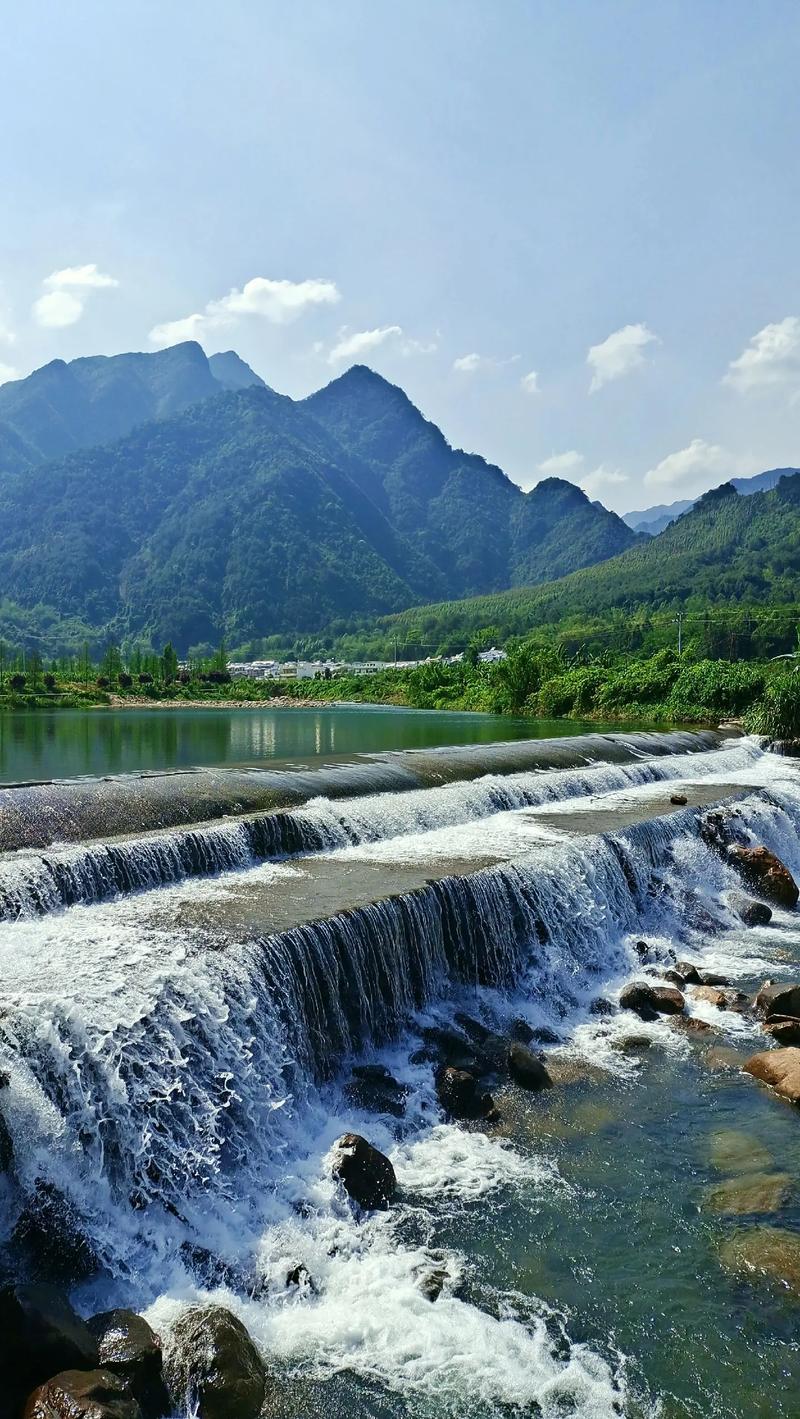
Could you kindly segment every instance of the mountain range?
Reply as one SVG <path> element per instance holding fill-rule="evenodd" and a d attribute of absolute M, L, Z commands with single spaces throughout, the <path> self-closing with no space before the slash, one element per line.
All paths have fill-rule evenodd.
<path fill-rule="evenodd" d="M 109 639 L 175 644 L 182 652 L 194 644 L 311 632 L 354 615 L 380 615 L 424 601 L 463 597 L 551 580 L 633 548 L 643 537 L 572 484 L 550 478 L 527 493 L 481 457 L 454 449 L 399 388 L 359 365 L 302 402 L 270 390 L 234 352 L 209 357 L 189 341 L 162 352 L 52 362 L 26 379 L 0 387 L 0 634 L 11 640 L 38 638 L 46 654 L 85 635 L 96 646 Z"/>
<path fill-rule="evenodd" d="M 657 505 L 641 511 L 632 511 L 622 515 L 625 522 L 632 530 L 653 536 L 657 535 L 680 516 L 696 504 L 697 499 L 688 499 L 666 504 Z M 768 470 L 749 478 L 733 478 L 730 483 L 738 493 L 747 496 L 774 488 L 783 476 L 790 476 L 799 472 L 795 467 Z"/>

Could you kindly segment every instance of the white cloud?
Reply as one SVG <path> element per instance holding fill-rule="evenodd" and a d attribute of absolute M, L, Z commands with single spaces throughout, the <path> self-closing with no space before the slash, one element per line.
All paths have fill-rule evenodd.
<path fill-rule="evenodd" d="M 708 480 L 709 476 L 722 478 L 733 474 L 733 461 L 721 446 L 709 443 L 696 437 L 687 447 L 669 455 L 643 475 L 645 485 L 683 490 L 688 483 L 695 490 Z"/>
<path fill-rule="evenodd" d="M 602 342 L 591 347 L 587 354 L 587 363 L 593 371 L 589 392 L 594 392 L 606 384 L 626 375 L 644 364 L 644 349 L 653 342 L 658 343 L 658 337 L 642 323 L 625 326 L 613 333 Z"/>
<path fill-rule="evenodd" d="M 53 329 L 67 327 L 77 322 L 83 314 L 84 302 L 81 298 L 66 290 L 53 290 L 37 299 L 33 307 L 33 314 L 36 321 L 41 327 Z"/>
<path fill-rule="evenodd" d="M 95 262 L 81 266 L 64 268 L 54 272 L 44 280 L 43 285 L 48 289 L 53 290 L 67 288 L 89 288 L 96 289 L 117 287 L 120 283 L 116 279 L 99 271 Z"/>
<path fill-rule="evenodd" d="M 202 311 L 182 318 L 156 325 L 148 335 L 153 344 L 164 346 L 188 339 L 201 339 L 206 333 L 233 325 L 241 316 L 258 316 L 274 324 L 288 324 L 315 306 L 335 304 L 342 298 L 335 282 L 319 279 L 308 279 L 298 282 L 257 277 L 248 281 L 241 289 L 233 288 L 226 297 L 208 302 Z"/>
<path fill-rule="evenodd" d="M 563 453 L 550 456 L 538 465 L 538 470 L 547 476 L 567 476 L 571 473 L 575 473 L 583 467 L 585 460 L 583 455 L 575 450 L 570 450 Z"/>
<path fill-rule="evenodd" d="M 119 283 L 115 278 L 99 271 L 95 262 L 81 266 L 64 268 L 53 272 L 42 282 L 46 294 L 38 298 L 33 305 L 33 316 L 37 323 L 44 328 L 54 329 L 67 327 L 77 322 L 81 317 L 85 307 L 86 293 L 92 290 L 117 287 Z"/>
<path fill-rule="evenodd" d="M 628 476 L 619 470 L 607 468 L 602 464 L 579 479 L 579 485 L 586 493 L 595 495 L 602 490 L 619 486 L 628 482 Z"/>
<path fill-rule="evenodd" d="M 0 363 L 0 385 L 10 381 L 18 379 L 21 377 L 19 372 L 11 366 L 6 364 Z"/>
<path fill-rule="evenodd" d="M 781 321 L 767 325 L 754 335 L 741 355 L 731 363 L 723 381 L 743 392 L 765 387 L 800 382 L 800 317 L 788 316 Z"/>
<path fill-rule="evenodd" d="M 486 356 L 473 352 L 455 359 L 453 363 L 453 370 L 462 373 L 474 373 L 480 370 L 486 370 L 499 369 L 507 365 L 515 363 L 520 359 L 520 355 L 514 355 L 505 359 L 501 359 L 493 356 Z"/>
<path fill-rule="evenodd" d="M 532 395 L 539 394 L 541 391 L 539 384 L 539 377 L 537 371 L 531 371 L 522 377 L 520 381 L 522 389 L 528 394 Z"/>
<path fill-rule="evenodd" d="M 348 334 L 342 330 L 338 341 L 330 351 L 327 358 L 329 364 L 334 364 L 341 360 L 357 359 L 382 345 L 387 341 L 402 336 L 403 332 L 399 325 L 392 325 Z"/>

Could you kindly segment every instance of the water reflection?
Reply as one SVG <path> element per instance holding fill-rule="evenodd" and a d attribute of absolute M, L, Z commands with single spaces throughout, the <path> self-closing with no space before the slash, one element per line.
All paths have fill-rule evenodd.
<path fill-rule="evenodd" d="M 554 736 L 582 732 L 587 726 L 473 714 L 460 714 L 359 706 L 350 708 L 279 710 L 240 710 L 0 711 L 0 783 L 200 766 L 257 764 L 274 759 L 308 759 L 340 754 Z"/>

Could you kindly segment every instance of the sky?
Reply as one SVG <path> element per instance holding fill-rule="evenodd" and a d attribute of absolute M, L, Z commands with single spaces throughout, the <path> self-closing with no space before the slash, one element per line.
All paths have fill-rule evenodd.
<path fill-rule="evenodd" d="M 619 512 L 693 496 L 727 478 L 800 463 L 800 162 L 800 7 L 795 0 L 659 0 L 295 0 L 80 0 L 31 0 L 5 9 L 0 107 L 0 379 L 19 377 L 54 358 L 157 348 L 193 337 L 210 353 L 234 347 L 272 387 L 299 398 L 361 361 L 400 385 L 456 446 L 481 453 L 526 488 L 552 473 L 570 479 Z"/>

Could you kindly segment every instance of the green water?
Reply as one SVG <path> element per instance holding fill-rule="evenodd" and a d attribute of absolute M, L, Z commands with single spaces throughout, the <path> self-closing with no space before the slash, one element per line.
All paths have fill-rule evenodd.
<path fill-rule="evenodd" d="M 599 727 L 564 721 L 540 721 L 483 714 L 409 710 L 378 706 L 350 706 L 319 709 L 237 709 L 0 711 L 0 783 L 207 766 L 259 764 L 271 760 L 307 760 L 336 755 L 570 735 Z"/>

